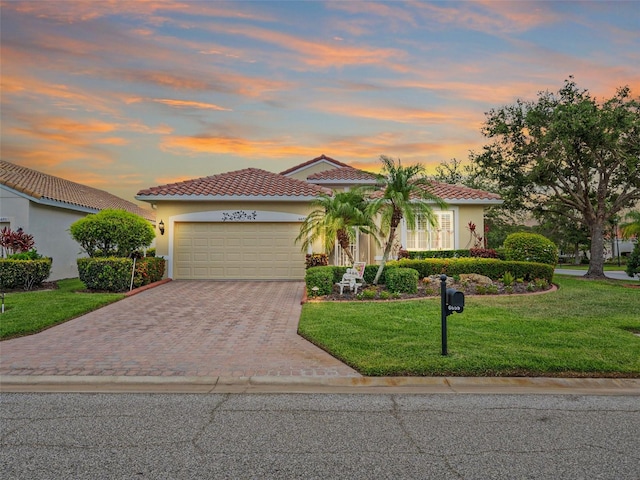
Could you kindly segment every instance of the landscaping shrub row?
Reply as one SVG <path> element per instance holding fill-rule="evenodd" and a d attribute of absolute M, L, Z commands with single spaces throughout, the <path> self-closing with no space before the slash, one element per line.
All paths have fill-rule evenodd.
<path fill-rule="evenodd" d="M 486 276 L 494 280 L 500 280 L 506 272 L 510 272 L 515 278 L 521 278 L 528 281 L 536 279 L 544 279 L 551 283 L 554 271 L 554 266 L 548 264 L 517 261 L 504 261 L 496 259 L 482 258 L 459 258 L 457 259 L 436 259 L 414 260 L 405 259 L 387 262 L 386 267 L 412 268 L 418 271 L 421 279 L 433 275 L 445 274 L 449 276 L 474 273 Z"/>
<path fill-rule="evenodd" d="M 121 292 L 130 290 L 133 260 L 129 258 L 106 257 L 108 258 L 82 258 L 77 261 L 80 279 L 89 290 L 94 290 L 116 292 Z M 137 288 L 161 280 L 164 274 L 165 259 L 157 257 L 147 257 L 136 260 L 133 282 L 133 287 Z"/>
<path fill-rule="evenodd" d="M 0 288 L 5 289 L 23 288 L 30 291 L 33 287 L 39 286 L 47 279 L 50 273 L 52 262 L 52 258 L 42 258 L 31 260 L 27 260 L 12 258 L 0 259 Z"/>
<path fill-rule="evenodd" d="M 551 283 L 553 277 L 554 269 L 553 265 L 532 262 L 508 261 L 486 258 L 469 258 L 433 259 L 414 260 L 406 259 L 387 262 L 379 282 L 386 285 L 391 290 L 389 286 L 390 280 L 389 276 L 391 271 L 414 269 L 417 273 L 417 279 L 443 274 L 450 276 L 473 273 L 486 276 L 494 280 L 501 280 L 506 273 L 517 279 L 528 281 L 540 279 Z M 348 266 L 319 266 L 307 269 L 305 279 L 307 287 L 307 291 L 310 296 L 329 295 L 333 289 L 333 284 L 340 281 Z M 367 265 L 363 278 L 366 283 L 372 283 L 379 267 L 378 265 Z M 393 273 L 393 288 L 405 288 L 395 286 L 410 282 L 407 275 L 412 276 L 414 274 Z M 317 286 L 317 291 L 311 290 Z M 405 291 L 396 289 L 391 291 Z"/>
<path fill-rule="evenodd" d="M 439 250 L 419 251 L 415 251 L 401 250 L 399 254 L 399 258 L 405 258 L 414 260 L 430 258 L 462 258 L 471 256 L 470 250 L 466 249 L 462 249 L 458 250 Z"/>

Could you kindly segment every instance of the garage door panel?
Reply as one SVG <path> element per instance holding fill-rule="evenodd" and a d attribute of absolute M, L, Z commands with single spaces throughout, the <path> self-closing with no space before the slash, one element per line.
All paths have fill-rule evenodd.
<path fill-rule="evenodd" d="M 188 279 L 293 279 L 300 280 L 304 278 L 304 265 L 305 257 L 299 246 L 293 242 L 299 231 L 299 223 L 230 223 L 175 223 L 174 268 L 174 277 Z"/>

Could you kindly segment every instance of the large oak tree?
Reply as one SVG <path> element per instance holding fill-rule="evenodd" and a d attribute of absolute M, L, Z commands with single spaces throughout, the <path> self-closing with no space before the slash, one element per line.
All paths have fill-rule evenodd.
<path fill-rule="evenodd" d="M 483 147 L 483 152 L 470 156 L 476 165 L 486 175 L 497 182 L 502 196 L 506 203 L 539 212 L 565 205 L 564 212 L 570 219 L 587 227 L 590 235 L 590 264 L 586 277 L 604 278 L 604 237 L 608 221 L 624 208 L 638 203 L 640 199 L 640 98 L 633 98 L 628 87 L 620 87 L 613 97 L 600 102 L 584 90 L 580 90 L 571 77 L 558 92 L 540 92 L 536 103 L 518 100 L 513 104 L 488 112 L 483 134 L 494 142 Z"/>

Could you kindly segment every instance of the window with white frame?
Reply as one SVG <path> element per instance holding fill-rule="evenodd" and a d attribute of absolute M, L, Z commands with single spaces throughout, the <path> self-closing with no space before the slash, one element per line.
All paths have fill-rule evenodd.
<path fill-rule="evenodd" d="M 415 226 L 413 230 L 407 230 L 407 250 L 450 250 L 454 248 L 454 218 L 453 211 L 435 211 L 434 214 L 437 219 L 437 226 L 431 226 L 427 219 L 419 215 L 416 218 Z"/>

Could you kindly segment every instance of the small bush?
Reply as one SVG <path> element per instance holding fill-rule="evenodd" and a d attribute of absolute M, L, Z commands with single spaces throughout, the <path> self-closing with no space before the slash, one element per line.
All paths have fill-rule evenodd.
<path fill-rule="evenodd" d="M 148 248 L 145 253 L 145 256 L 148 257 L 155 257 L 156 255 L 156 248 L 151 247 L 153 248 Z"/>
<path fill-rule="evenodd" d="M 161 280 L 164 275 L 165 265 L 165 261 L 163 258 L 155 257 L 147 257 L 136 260 L 136 264 L 133 285 L 135 289 L 145 285 Z"/>
<path fill-rule="evenodd" d="M 542 235 L 522 232 L 509 234 L 503 243 L 507 260 L 533 262 L 543 263 L 556 266 L 558 259 L 558 248 L 553 242 Z"/>
<path fill-rule="evenodd" d="M 515 278 L 511 272 L 505 272 L 502 277 L 502 283 L 506 286 L 513 286 L 515 279 Z"/>
<path fill-rule="evenodd" d="M 121 292 L 129 290 L 131 282 L 131 278 L 133 265 L 133 260 L 128 258 L 104 257 L 106 258 L 81 258 L 77 260 L 79 274 L 79 278 L 89 290 L 94 290 L 114 292 Z"/>
<path fill-rule="evenodd" d="M 411 294 L 417 292 L 417 288 L 419 277 L 419 273 L 417 270 L 409 268 L 395 268 L 387 270 L 386 279 L 386 286 L 389 291 L 393 293 L 407 293 Z"/>
<path fill-rule="evenodd" d="M 318 266 L 328 266 L 328 255 L 323 253 L 317 253 L 315 254 L 307 254 L 305 259 L 307 269 Z"/>
<path fill-rule="evenodd" d="M 366 289 L 357 294 L 357 298 L 360 300 L 371 300 L 376 298 L 377 292 L 375 289 Z"/>
<path fill-rule="evenodd" d="M 319 296 L 331 294 L 333 290 L 334 278 L 334 271 L 333 267 L 327 266 L 319 266 L 315 267 L 312 267 L 306 270 L 305 279 L 307 290 L 307 294 L 310 296 Z M 315 286 L 318 290 L 313 290 Z"/>
<path fill-rule="evenodd" d="M 37 260 L 43 258 L 42 255 L 38 254 L 36 250 L 30 250 L 26 252 L 24 252 L 11 254 L 7 256 L 8 259 L 21 260 Z"/>
<path fill-rule="evenodd" d="M 128 291 L 131 287 L 131 280 L 133 265 L 133 260 L 128 258 L 109 257 L 105 258 L 80 258 L 77 262 L 80 279 L 89 290 L 116 292 Z M 165 259 L 158 257 L 145 257 L 136 260 L 133 282 L 133 287 L 137 288 L 161 280 L 164 274 L 165 266 Z"/>
<path fill-rule="evenodd" d="M 640 240 L 635 246 L 627 261 L 626 272 L 628 276 L 633 277 L 637 275 L 640 276 Z"/>
<path fill-rule="evenodd" d="M 13 258 L 9 259 L 0 259 L 0 288 L 5 289 L 23 288 L 30 291 L 33 287 L 40 286 L 48 277 L 50 273 L 52 262 L 52 258 L 43 258 L 31 260 L 27 259 L 18 259 Z"/>
<path fill-rule="evenodd" d="M 469 250 L 470 254 L 471 257 L 482 258 L 498 258 L 498 254 L 497 254 L 496 250 L 492 249 L 477 248 L 473 248 Z"/>

